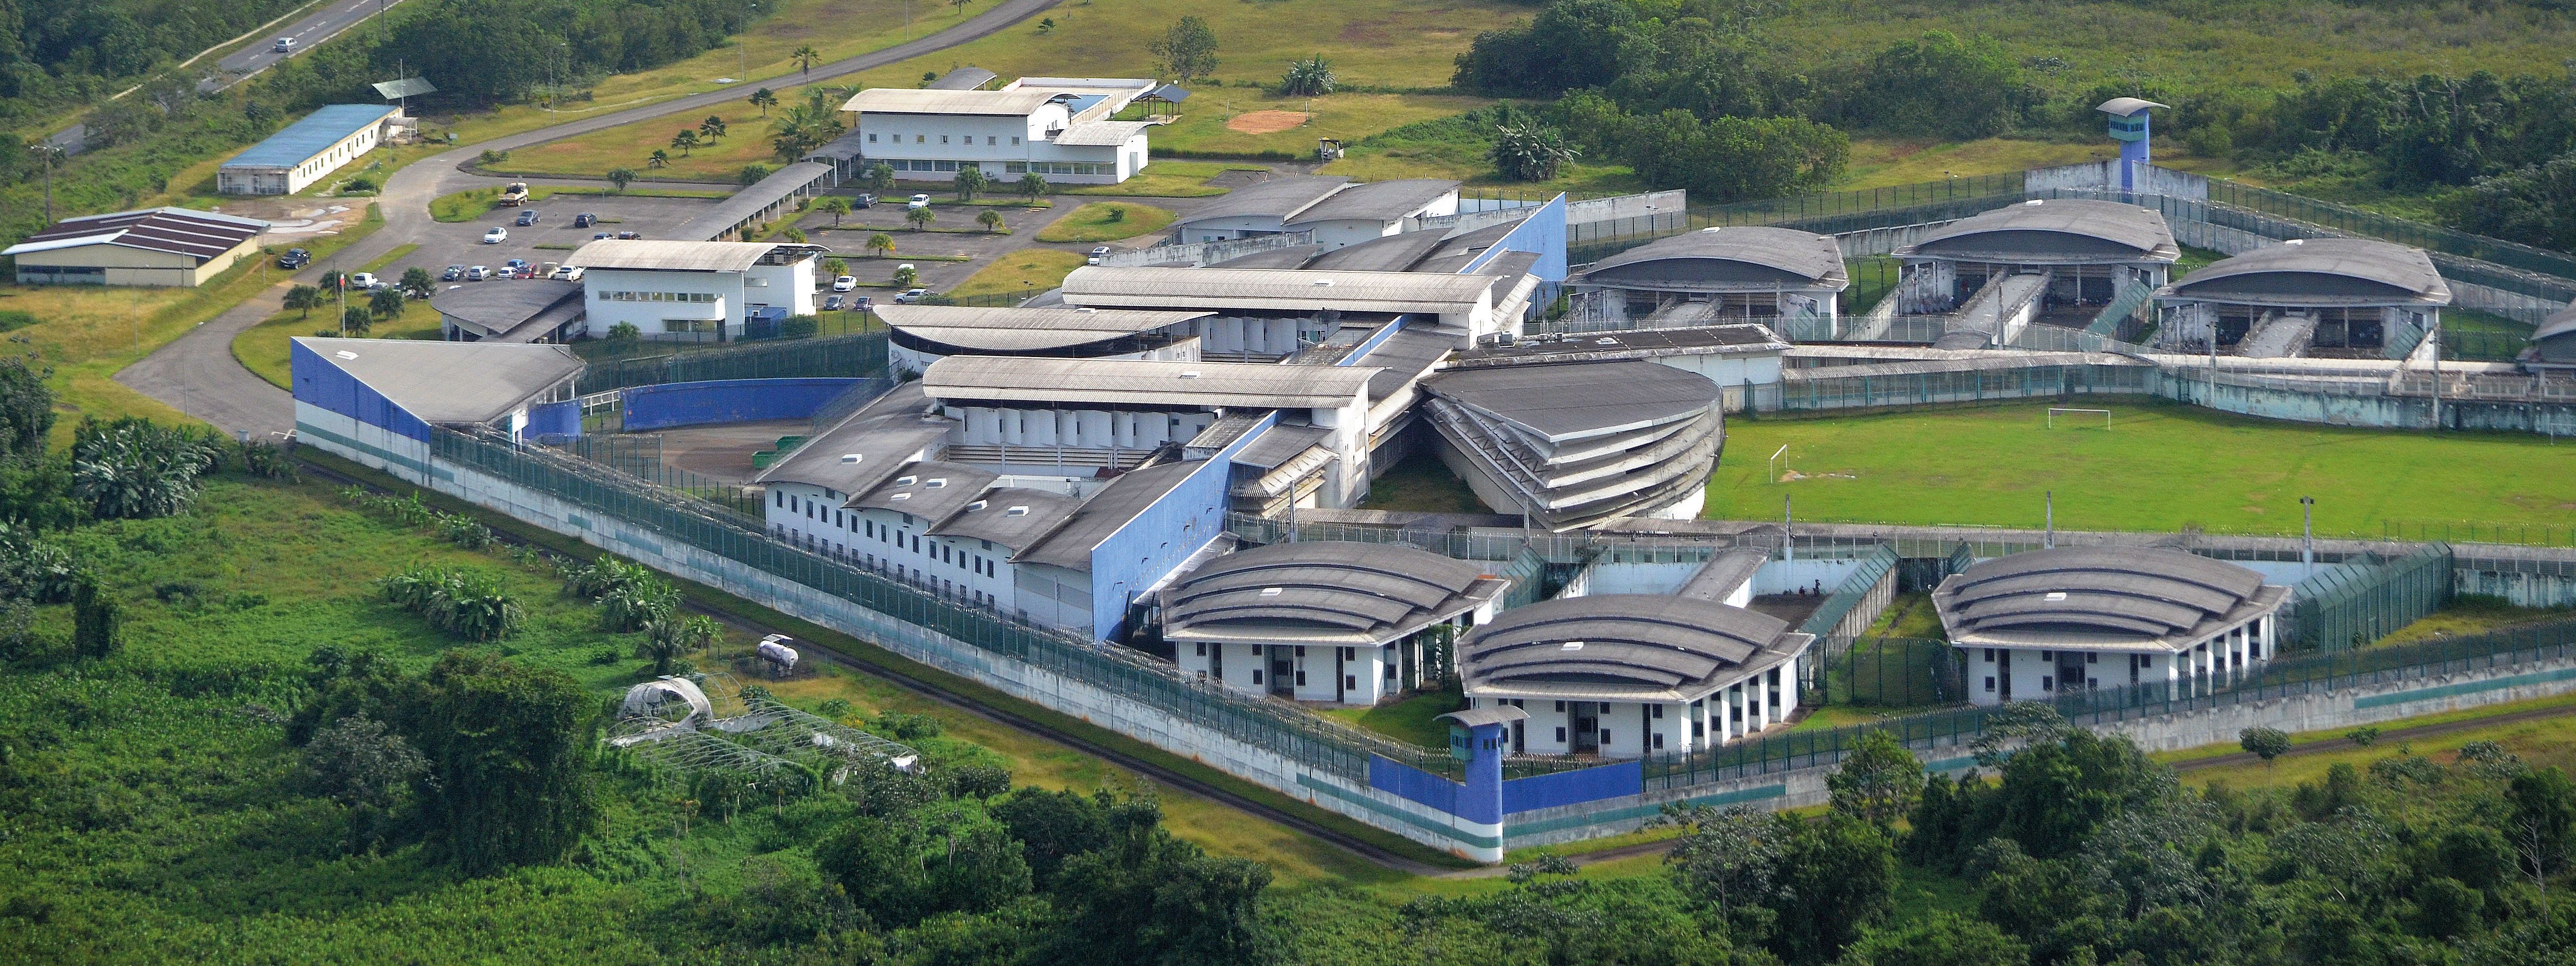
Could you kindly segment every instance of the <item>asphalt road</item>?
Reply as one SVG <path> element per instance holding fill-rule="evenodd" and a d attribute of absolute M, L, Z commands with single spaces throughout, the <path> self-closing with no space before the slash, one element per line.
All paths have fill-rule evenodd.
<path fill-rule="evenodd" d="M 116 374 L 116 381 L 231 432 L 282 433 L 293 429 L 292 396 L 246 370 L 230 354 L 232 338 L 280 310 L 285 289 L 292 284 L 312 284 L 326 267 L 317 264 L 208 322 Z M 500 180 L 464 172 L 460 166 L 486 149 L 506 151 L 639 121 L 738 101 L 747 85 L 732 85 L 722 89 L 587 118 L 455 149 L 408 165 L 391 176 L 376 201 L 387 223 L 377 233 L 339 253 L 334 262 L 348 266 L 362 265 L 404 244 L 421 244 L 425 252 L 447 234 L 428 214 L 428 204 L 439 196 Z M 825 64 L 793 77 L 799 83 L 842 77 L 948 48 L 993 34 L 1051 8 L 1058 0 L 1006 0 L 965 23 L 910 42 Z M 371 8 L 374 0 L 334 0 L 333 14 L 371 14 L 372 10 L 352 10 L 351 3 Z"/>
<path fill-rule="evenodd" d="M 322 9 L 304 19 L 284 26 L 272 33 L 256 39 L 243 50 L 217 61 L 215 74 L 201 80 L 198 88 L 201 93 L 210 93 L 227 88 L 292 56 L 299 56 L 351 26 L 394 6 L 400 0 L 328 0 Z M 276 40 L 281 37 L 292 38 L 298 42 L 293 54 L 278 53 L 273 49 Z"/>

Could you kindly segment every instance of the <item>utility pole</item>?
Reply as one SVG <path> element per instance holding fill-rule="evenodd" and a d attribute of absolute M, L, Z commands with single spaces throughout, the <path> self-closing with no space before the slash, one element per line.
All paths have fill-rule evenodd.
<path fill-rule="evenodd" d="M 2313 576 L 2314 564 L 2313 529 L 2312 515 L 2315 498 L 2311 496 L 2303 496 L 2298 499 L 2303 508 L 2303 543 L 2302 548 L 2303 580 Z"/>
<path fill-rule="evenodd" d="M 56 148 L 50 140 L 40 140 L 30 148 L 41 153 L 44 165 L 45 220 L 48 227 L 54 223 L 54 215 L 53 198 L 51 190 L 51 174 Z"/>
<path fill-rule="evenodd" d="M 1784 561 L 1794 561 L 1794 518 L 1792 497 L 1784 494 Z"/>
<path fill-rule="evenodd" d="M 2044 548 L 2054 549 L 2053 510 L 2053 491 L 2044 491 Z"/>

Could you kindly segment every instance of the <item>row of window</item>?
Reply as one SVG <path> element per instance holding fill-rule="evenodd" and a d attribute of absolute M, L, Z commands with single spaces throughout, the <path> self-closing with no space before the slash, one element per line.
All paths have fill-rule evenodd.
<path fill-rule="evenodd" d="M 713 303 L 718 301 L 720 296 L 714 293 L 694 292 L 649 292 L 627 291 L 604 291 L 596 294 L 601 301 L 632 302 L 658 302 Z"/>
<path fill-rule="evenodd" d="M 1006 174 L 1022 174 L 1029 173 L 1065 175 L 1116 175 L 1116 164 L 1065 162 L 1006 162 L 1004 166 Z"/>
<path fill-rule="evenodd" d="M 985 137 L 985 146 L 999 146 L 999 136 L 989 135 Z M 927 144 L 927 135 L 915 134 L 913 144 Z M 879 143 L 879 133 L 871 131 L 868 135 L 868 143 Z M 1020 146 L 1023 140 L 1019 135 L 1009 137 L 1011 146 Z M 939 143 L 943 145 L 951 144 L 951 135 L 939 135 Z M 975 135 L 961 135 L 965 144 L 973 145 Z M 887 135 L 895 143 L 902 143 L 902 134 Z"/>
<path fill-rule="evenodd" d="M 782 490 L 773 492 L 773 506 L 783 509 L 801 509 L 806 519 L 830 523 L 835 528 L 859 534 L 989 578 L 998 578 L 998 559 L 966 551 L 953 544 L 937 541 L 925 544 L 921 535 L 898 531 L 893 527 L 863 518 L 857 513 L 819 504 L 810 499 L 792 498 Z M 979 541 L 987 551 L 993 545 L 988 541 Z M 860 528 L 848 526 L 853 522 L 861 523 Z"/>

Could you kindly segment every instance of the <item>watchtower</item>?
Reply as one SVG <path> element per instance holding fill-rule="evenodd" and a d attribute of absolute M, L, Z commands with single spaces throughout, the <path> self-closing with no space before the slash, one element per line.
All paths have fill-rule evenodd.
<path fill-rule="evenodd" d="M 2168 107 L 2162 104 L 2133 97 L 2118 97 L 2097 105 L 2097 110 L 2110 116 L 2108 126 L 2110 137 L 2121 144 L 2119 187 L 2122 191 L 2135 191 L 2136 170 L 2152 163 L 2150 144 L 2150 110 Z"/>

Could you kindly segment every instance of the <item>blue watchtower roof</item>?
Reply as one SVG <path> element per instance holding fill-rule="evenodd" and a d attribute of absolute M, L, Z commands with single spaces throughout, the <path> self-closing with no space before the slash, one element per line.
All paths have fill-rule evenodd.
<path fill-rule="evenodd" d="M 381 105 L 343 104 L 324 106 L 227 161 L 224 166 L 292 167 L 359 131 L 376 124 L 396 112 L 397 107 Z"/>

